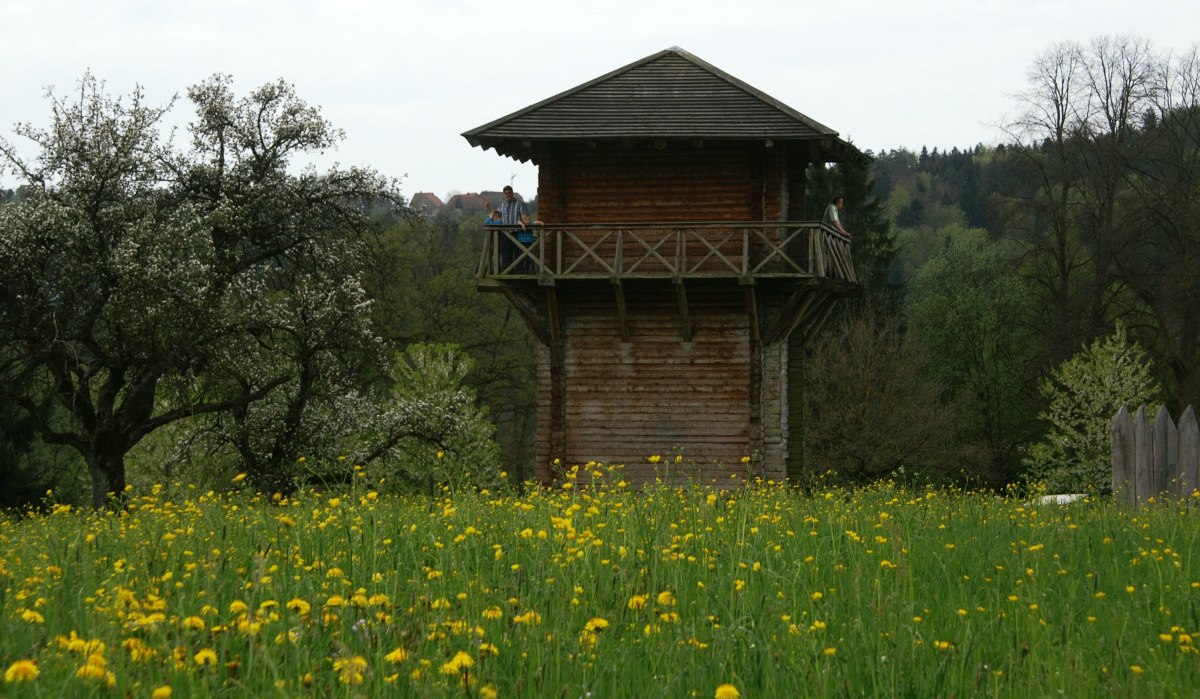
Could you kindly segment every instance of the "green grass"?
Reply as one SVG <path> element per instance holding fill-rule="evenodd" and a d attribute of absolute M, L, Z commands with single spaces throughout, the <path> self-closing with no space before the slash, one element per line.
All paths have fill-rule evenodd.
<path fill-rule="evenodd" d="M 460 493 L 437 499 L 377 495 L 362 486 L 337 495 L 308 492 L 281 501 L 245 494 L 202 494 L 179 487 L 133 496 L 125 514 L 66 511 L 0 520 L 0 660 L 6 670 L 23 660 L 37 663 L 37 678 L 1 685 L 8 696 L 146 696 L 169 686 L 174 695 L 560 697 L 713 697 L 718 685 L 733 684 L 743 697 L 849 696 L 1178 696 L 1199 685 L 1200 514 L 1181 505 L 1154 505 L 1131 512 L 1104 500 L 1065 506 L 1036 506 L 987 494 L 908 490 L 890 485 L 810 494 L 766 484 L 731 490 L 653 487 L 639 492 L 614 484 L 512 493 Z"/>

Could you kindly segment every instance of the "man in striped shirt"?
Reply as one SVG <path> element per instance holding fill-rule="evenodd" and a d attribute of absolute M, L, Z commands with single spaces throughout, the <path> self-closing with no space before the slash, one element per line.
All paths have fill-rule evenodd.
<path fill-rule="evenodd" d="M 520 225 L 522 229 L 526 228 L 524 220 L 527 214 L 527 210 L 525 204 L 522 200 L 516 198 L 512 186 L 506 186 L 502 189 L 504 198 L 500 204 L 499 208 L 502 223 L 506 225 Z"/>

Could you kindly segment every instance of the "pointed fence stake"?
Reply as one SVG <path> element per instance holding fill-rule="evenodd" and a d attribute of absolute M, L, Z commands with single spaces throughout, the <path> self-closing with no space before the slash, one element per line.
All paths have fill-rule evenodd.
<path fill-rule="evenodd" d="M 1136 501 L 1134 424 L 1126 406 L 1122 406 L 1114 418 L 1111 429 L 1112 435 L 1112 490 L 1116 497 L 1126 505 L 1133 506 Z"/>

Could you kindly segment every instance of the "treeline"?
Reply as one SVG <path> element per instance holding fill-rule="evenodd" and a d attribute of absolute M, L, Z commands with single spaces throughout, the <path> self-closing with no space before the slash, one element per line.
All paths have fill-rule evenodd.
<path fill-rule="evenodd" d="M 1086 44 L 1060 43 L 1037 58 L 1003 145 L 942 152 L 894 150 L 877 155 L 871 169 L 874 195 L 859 204 L 869 209 L 883 206 L 891 226 L 876 226 L 875 237 L 894 241 L 895 257 L 870 262 L 889 267 L 887 282 L 868 289 L 870 312 L 854 311 L 814 349 L 816 364 L 827 360 L 822 352 L 850 352 L 865 323 L 895 340 L 876 352 L 896 354 L 876 399 L 891 402 L 871 426 L 897 428 L 884 418 L 904 413 L 918 443 L 868 459 L 860 447 L 856 462 L 818 432 L 811 435 L 815 460 L 869 477 L 934 463 L 998 486 L 1031 476 L 1048 479 L 1055 488 L 1104 489 L 1106 423 L 1122 402 L 1165 402 L 1175 411 L 1200 403 L 1200 252 L 1200 66 L 1195 49 L 1183 55 L 1160 54 L 1142 39 L 1103 37 Z M 831 395 L 821 409 L 828 415 L 831 405 L 862 406 L 852 395 Z M 859 443 L 879 439 L 863 428 Z M 868 418 L 844 416 L 856 425 Z"/>

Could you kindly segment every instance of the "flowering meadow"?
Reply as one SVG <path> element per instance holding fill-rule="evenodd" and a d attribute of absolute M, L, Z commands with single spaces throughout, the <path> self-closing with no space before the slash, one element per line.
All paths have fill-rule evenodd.
<path fill-rule="evenodd" d="M 1105 500 L 1055 506 L 981 493 L 910 489 L 892 484 L 806 493 L 767 482 L 729 488 L 651 486 L 634 490 L 613 470 L 583 467 L 554 488 L 448 493 L 438 497 L 379 494 L 366 473 L 343 491 L 305 491 L 290 497 L 204 492 L 180 485 L 129 493 L 121 511 L 82 511 L 59 505 L 46 513 L 0 517 L 0 651 L 4 696 L 275 696 L 575 697 L 1018 696 L 1180 695 L 1200 687 L 1200 515 L 1184 503 L 1125 510 Z"/>

